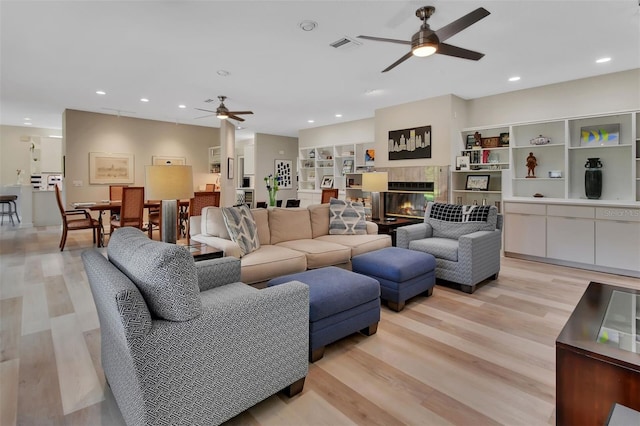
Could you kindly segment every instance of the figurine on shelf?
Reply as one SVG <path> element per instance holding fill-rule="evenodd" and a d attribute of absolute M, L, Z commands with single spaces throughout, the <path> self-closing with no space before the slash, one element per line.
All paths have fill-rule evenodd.
<path fill-rule="evenodd" d="M 474 134 L 474 146 L 481 147 L 482 140 L 481 135 L 480 133 L 476 131 Z"/>
<path fill-rule="evenodd" d="M 533 154 L 533 152 L 530 152 L 529 155 L 526 160 L 526 165 L 527 169 L 528 169 L 526 178 L 535 178 L 535 169 L 538 164 L 536 158 Z"/>

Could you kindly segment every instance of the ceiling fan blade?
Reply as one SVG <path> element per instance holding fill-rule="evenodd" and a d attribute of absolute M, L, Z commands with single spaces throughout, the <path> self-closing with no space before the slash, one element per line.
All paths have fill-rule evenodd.
<path fill-rule="evenodd" d="M 359 38 L 376 41 L 388 42 L 400 44 L 410 45 L 411 41 L 402 40 L 385 38 L 368 36 L 362 35 L 358 35 L 360 36 L 356 36 Z"/>
<path fill-rule="evenodd" d="M 231 119 L 236 120 L 242 122 L 246 121 L 242 118 L 234 115 L 230 113 L 229 112 L 228 118 Z"/>
<path fill-rule="evenodd" d="M 208 109 L 195 108 L 196 110 L 208 112 L 215 114 L 216 112 L 217 111 L 207 110 Z"/>
<path fill-rule="evenodd" d="M 444 43 L 439 43 L 438 49 L 436 53 L 451 56 L 472 60 L 476 61 L 482 58 L 485 54 L 478 52 L 462 48 Z"/>
<path fill-rule="evenodd" d="M 242 114 L 253 114 L 253 112 L 251 111 L 231 111 L 227 112 L 231 115 L 231 114 L 235 115 Z"/>
<path fill-rule="evenodd" d="M 490 14 L 486 9 L 481 7 L 439 29 L 435 32 L 439 40 L 442 42 L 473 24 L 482 19 Z"/>
<path fill-rule="evenodd" d="M 210 114 L 206 115 L 193 118 L 195 119 L 200 119 L 213 116 L 216 114 Z"/>
<path fill-rule="evenodd" d="M 391 65 L 382 71 L 382 73 L 386 72 L 394 68 L 401 63 L 410 58 L 414 54 L 410 51 L 402 57 Z"/>

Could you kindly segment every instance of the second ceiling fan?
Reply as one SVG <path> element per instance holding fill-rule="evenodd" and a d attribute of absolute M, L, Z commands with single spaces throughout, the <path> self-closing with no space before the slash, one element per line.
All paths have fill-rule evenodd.
<path fill-rule="evenodd" d="M 425 57 L 435 53 L 472 60 L 480 60 L 485 54 L 443 43 L 444 41 L 482 19 L 490 14 L 487 10 L 481 7 L 435 31 L 431 30 L 427 21 L 435 11 L 435 7 L 431 6 L 425 6 L 416 10 L 416 16 L 423 21 L 420 30 L 413 35 L 411 41 L 359 35 L 358 38 L 409 45 L 411 45 L 411 50 L 398 60 L 381 72 L 387 72 L 406 60 L 413 56 Z"/>
<path fill-rule="evenodd" d="M 217 118 L 221 119 L 225 119 L 230 118 L 241 122 L 246 121 L 237 115 L 253 114 L 253 111 L 229 111 L 227 107 L 223 104 L 227 96 L 218 96 L 220 103 L 219 107 L 214 111 L 198 108 L 194 108 L 197 110 L 213 113 L 208 115 L 196 118 L 201 118 L 208 117 L 215 114 Z"/>

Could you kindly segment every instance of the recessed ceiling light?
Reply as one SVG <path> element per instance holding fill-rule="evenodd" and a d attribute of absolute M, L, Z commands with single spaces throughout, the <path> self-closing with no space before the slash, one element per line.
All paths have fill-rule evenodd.
<path fill-rule="evenodd" d="M 307 120 L 308 123 L 313 123 L 316 121 L 312 120 Z"/>
<path fill-rule="evenodd" d="M 605 63 L 611 61 L 611 58 L 609 57 L 604 57 L 602 58 L 598 59 L 597 58 L 596 63 Z"/>
<path fill-rule="evenodd" d="M 50 138 L 53 138 L 62 139 L 62 136 L 58 135 L 49 135 Z"/>
<path fill-rule="evenodd" d="M 511 82 L 519 81 L 522 78 L 518 76 L 513 76 L 515 77 L 511 77 L 507 80 Z"/>
<path fill-rule="evenodd" d="M 24 119 L 25 121 L 29 121 L 32 119 L 28 117 L 25 117 Z"/>
<path fill-rule="evenodd" d="M 102 95 L 106 95 L 106 92 L 101 90 L 99 90 L 95 92 L 97 93 L 95 94 Z"/>
<path fill-rule="evenodd" d="M 305 20 L 299 23 L 299 27 L 304 31 L 309 32 L 307 31 L 312 31 L 318 26 L 317 22 L 309 20 Z"/>
<path fill-rule="evenodd" d="M 218 70 L 217 73 L 220 77 L 221 76 L 225 77 L 230 75 L 230 72 L 229 72 L 225 70 L 221 69 L 222 70 Z"/>
<path fill-rule="evenodd" d="M 237 130 L 241 130 L 244 129 L 242 126 L 238 125 L 236 128 Z"/>
<path fill-rule="evenodd" d="M 22 124 L 30 126 L 30 125 L 34 124 L 30 122 L 25 122 Z"/>
<path fill-rule="evenodd" d="M 379 89 L 367 89 L 365 92 L 366 95 L 375 95 L 381 93 L 381 90 Z"/>
<path fill-rule="evenodd" d="M 149 102 L 149 99 L 145 98 L 141 98 L 140 101 L 143 102 Z"/>
<path fill-rule="evenodd" d="M 185 109 L 186 107 L 186 105 L 182 104 L 181 103 L 178 107 L 181 109 Z"/>
<path fill-rule="evenodd" d="M 336 119 L 337 118 L 341 118 L 342 116 L 342 114 L 335 114 Z"/>

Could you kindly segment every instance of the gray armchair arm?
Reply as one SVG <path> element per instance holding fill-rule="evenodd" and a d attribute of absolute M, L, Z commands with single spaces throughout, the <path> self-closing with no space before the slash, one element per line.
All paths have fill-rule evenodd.
<path fill-rule="evenodd" d="M 431 225 L 424 223 L 417 223 L 419 224 L 405 225 L 407 226 L 398 227 L 396 231 L 396 246 L 402 248 L 408 249 L 411 241 L 425 238 L 432 237 L 433 231 Z"/>
<path fill-rule="evenodd" d="M 471 283 L 475 283 L 493 274 L 500 270 L 501 233 L 500 229 L 495 231 L 478 231 L 470 234 L 464 235 L 459 238 L 458 259 L 466 259 L 466 265 L 471 269 L 467 271 L 468 276 L 471 277 Z"/>
<path fill-rule="evenodd" d="M 239 259 L 234 257 L 226 257 L 195 262 L 198 279 L 198 284 L 201 292 L 227 284 L 241 281 L 241 263 Z"/>

